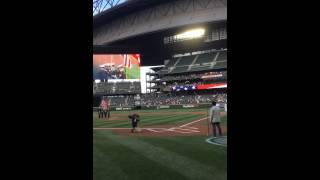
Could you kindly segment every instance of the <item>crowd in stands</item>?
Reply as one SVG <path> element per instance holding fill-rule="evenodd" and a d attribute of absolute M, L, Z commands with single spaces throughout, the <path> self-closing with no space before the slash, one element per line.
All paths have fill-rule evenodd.
<path fill-rule="evenodd" d="M 205 81 L 201 81 L 195 82 L 191 81 L 181 82 L 175 82 L 171 84 L 168 85 L 172 87 L 175 86 L 194 86 L 208 84 L 217 83 L 217 81 L 212 80 L 209 80 Z"/>
<path fill-rule="evenodd" d="M 224 94 L 209 94 L 205 95 L 191 94 L 180 95 L 174 94 L 151 94 L 143 95 L 141 99 L 141 104 L 144 105 L 150 106 L 163 105 L 173 105 L 192 104 L 210 103 L 214 100 L 215 100 L 219 102 L 226 102 L 227 97 L 226 93 L 222 93 Z"/>
<path fill-rule="evenodd" d="M 102 82 L 98 83 L 93 83 L 93 92 L 94 94 L 98 93 L 111 94 L 120 94 L 137 93 L 141 93 L 141 87 L 140 82 L 116 82 L 118 83 L 110 82 Z"/>
<path fill-rule="evenodd" d="M 140 101 L 142 106 L 148 106 L 169 105 L 174 105 L 195 104 L 210 103 L 214 100 L 218 102 L 226 102 L 227 98 L 227 94 L 224 92 L 218 92 L 215 94 L 198 94 L 194 93 L 178 94 L 172 94 L 168 93 L 168 94 L 157 93 L 145 94 L 141 95 L 141 101 Z M 134 106 L 135 101 L 134 96 L 109 96 L 108 99 L 110 102 L 111 106 L 116 107 L 123 107 Z"/>
<path fill-rule="evenodd" d="M 181 80 L 199 79 L 203 79 L 201 78 L 205 76 L 216 75 L 223 75 L 221 76 L 217 76 L 212 78 L 215 79 L 226 79 L 226 74 L 227 76 L 226 72 L 205 72 L 207 73 L 193 74 L 189 74 L 175 75 L 165 76 L 161 78 L 162 81 L 166 81 Z"/>
<path fill-rule="evenodd" d="M 183 81 L 173 82 L 159 83 L 153 86 L 153 88 L 160 88 L 160 91 L 172 91 L 174 87 L 185 86 L 193 86 L 195 87 L 199 85 L 212 84 L 221 82 L 225 82 L 226 80 L 217 81 L 217 80 L 208 79 L 208 80 L 201 81 L 195 80 L 191 80 Z"/>
<path fill-rule="evenodd" d="M 134 97 L 132 96 L 115 96 L 111 97 L 108 97 L 108 98 L 110 101 L 111 106 L 120 107 L 130 106 L 134 105 Z"/>
<path fill-rule="evenodd" d="M 165 76 L 160 79 L 159 80 L 153 87 L 154 88 L 159 88 L 161 92 L 162 91 L 171 91 L 173 87 L 178 86 L 195 86 L 199 85 L 210 84 L 227 81 L 227 75 L 226 71 L 222 72 L 208 72 L 196 74 L 189 74 L 170 76 Z"/>

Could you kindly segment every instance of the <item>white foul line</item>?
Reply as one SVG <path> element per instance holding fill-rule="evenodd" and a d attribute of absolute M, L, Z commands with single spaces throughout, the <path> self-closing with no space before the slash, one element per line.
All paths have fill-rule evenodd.
<path fill-rule="evenodd" d="M 150 131 L 159 133 L 163 132 L 172 131 L 170 132 L 185 133 L 190 133 L 201 132 L 195 129 L 199 129 L 195 127 L 185 127 L 187 126 L 194 123 L 207 119 L 207 117 L 206 117 L 190 122 L 191 123 L 184 124 L 178 127 L 166 128 L 141 128 L 139 129 L 144 129 Z M 93 130 L 111 130 L 124 129 L 126 130 L 131 129 L 133 128 L 93 128 Z"/>
<path fill-rule="evenodd" d="M 93 128 L 93 130 L 114 130 L 123 129 L 127 130 L 128 129 L 133 129 L 131 128 Z M 167 128 L 152 128 L 153 129 L 162 129 L 162 130 Z M 147 130 L 151 128 L 141 128 L 139 129 L 147 129 Z"/>
<path fill-rule="evenodd" d="M 184 127 L 197 122 L 207 119 L 207 117 L 203 118 L 202 118 L 189 123 L 179 126 L 180 127 Z"/>
<path fill-rule="evenodd" d="M 153 132 L 159 132 L 152 129 L 145 129 Z"/>
<path fill-rule="evenodd" d="M 163 128 L 161 131 L 157 130 L 156 130 L 153 128 L 147 128 L 145 129 L 150 131 L 159 133 L 160 132 L 164 132 L 168 129 Z"/>
<path fill-rule="evenodd" d="M 196 127 L 187 127 L 190 129 L 199 129 Z"/>
<path fill-rule="evenodd" d="M 174 131 L 182 131 L 195 132 L 201 132 L 199 131 L 194 129 L 190 129 L 176 128 L 171 128 L 167 130 Z"/>

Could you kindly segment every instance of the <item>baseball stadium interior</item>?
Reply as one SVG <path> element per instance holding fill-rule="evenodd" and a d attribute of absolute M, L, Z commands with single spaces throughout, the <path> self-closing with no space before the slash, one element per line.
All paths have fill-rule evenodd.
<path fill-rule="evenodd" d="M 93 171 L 93 180 L 114 179 L 173 179 L 227 180 L 227 170 L 227 66 L 228 62 L 226 0 L 131 0 L 122 2 L 107 9 L 100 11 L 101 3 L 96 5 L 93 18 L 93 77 L 92 81 L 93 95 L 93 148 L 94 152 Z"/>
<path fill-rule="evenodd" d="M 114 107 L 118 106 L 123 107 L 129 107 L 150 105 L 151 106 L 162 104 L 163 105 L 168 104 L 173 105 L 178 104 L 209 103 L 213 100 L 217 100 L 222 103 L 226 103 L 227 73 L 227 49 L 226 45 L 227 35 L 226 22 L 219 22 L 215 23 L 194 25 L 189 28 L 184 26 L 182 29 L 191 29 L 184 32 L 184 34 L 191 34 L 190 37 L 181 35 L 181 28 L 177 28 L 140 36 L 105 45 L 95 46 L 96 54 L 129 53 L 141 53 L 141 67 L 147 66 L 151 66 L 150 71 L 140 76 L 145 76 L 144 80 L 145 86 L 141 86 L 141 79 L 135 82 L 129 81 L 111 82 L 105 79 L 93 79 L 93 92 L 94 96 L 93 101 L 94 106 L 98 106 L 101 96 L 110 96 L 111 105 Z M 154 101 L 154 103 L 147 103 L 150 98 L 156 98 L 160 101 Z M 195 30 L 199 30 L 199 26 L 203 34 L 198 36 Z M 140 102 L 134 102 L 134 96 L 140 97 Z M 111 101 L 121 102 L 119 104 Z"/>
<path fill-rule="evenodd" d="M 33 179 L 50 179 L 101 180 L 232 180 L 289 179 L 288 175 L 301 173 L 301 180 L 316 179 L 312 174 L 315 163 L 299 163 L 295 160 L 314 161 L 317 154 L 306 157 L 312 150 L 316 152 L 314 137 L 308 123 L 315 123 L 317 118 L 303 117 L 318 111 L 310 111 L 310 107 L 318 107 L 316 103 L 318 72 L 309 62 L 317 62 L 317 58 L 305 58 L 316 51 L 309 50 L 317 43 L 316 37 L 319 33 L 315 27 L 318 17 L 312 9 L 317 7 L 301 1 L 294 2 L 273 3 L 261 1 L 234 1 L 228 5 L 226 0 L 102 0 L 78 1 L 51 2 L 24 1 L 21 5 L 11 0 L 16 6 L 2 6 L 10 11 L 3 15 L 3 56 L 3 63 L 10 63 L 2 66 L 4 97 L 8 97 L 4 104 L 5 119 L 3 138 L 6 162 L 2 164 L 9 177 L 20 175 L 22 180 L 29 176 Z M 302 106 L 309 111 L 299 111 Z M 303 121 L 309 126 L 302 126 Z M 304 166 L 307 171 L 301 171 Z"/>

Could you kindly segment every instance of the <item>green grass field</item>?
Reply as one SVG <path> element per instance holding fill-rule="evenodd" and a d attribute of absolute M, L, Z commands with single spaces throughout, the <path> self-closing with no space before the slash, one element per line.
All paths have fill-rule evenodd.
<path fill-rule="evenodd" d="M 127 179 L 140 180 L 146 179 L 159 180 L 178 180 L 182 179 L 197 180 L 227 180 L 227 148 L 220 146 L 209 144 L 205 142 L 206 136 L 161 137 L 126 136 L 122 135 L 117 135 L 108 130 L 94 130 L 94 141 L 93 174 L 94 180 L 123 180 Z M 168 110 L 140 111 L 137 113 L 141 114 L 141 127 L 146 127 L 156 125 L 173 125 L 182 124 L 206 117 L 206 113 L 204 109 L 180 109 L 178 110 Z M 130 123 L 127 116 L 130 112 L 118 112 L 114 111 L 110 115 L 117 121 L 105 121 L 97 118 L 97 114 L 93 112 L 93 122 L 94 127 L 130 127 Z M 227 119 L 223 116 L 222 123 L 226 124 Z M 189 112 L 194 112 L 199 114 L 193 114 Z"/>

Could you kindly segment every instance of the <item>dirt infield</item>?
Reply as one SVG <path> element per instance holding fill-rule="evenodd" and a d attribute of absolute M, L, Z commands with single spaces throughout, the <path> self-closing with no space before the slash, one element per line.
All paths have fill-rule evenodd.
<path fill-rule="evenodd" d="M 182 115 L 180 114 L 187 115 L 204 115 L 207 113 L 201 112 L 166 112 L 167 115 L 173 115 L 171 116 L 178 115 Z M 116 116 L 111 115 L 111 117 L 107 120 L 111 121 L 122 120 L 127 119 L 129 114 L 125 115 L 127 114 L 116 114 Z M 141 117 L 146 116 L 152 116 L 163 115 L 163 113 L 153 112 L 142 112 L 144 113 L 139 113 L 139 114 Z"/>
<path fill-rule="evenodd" d="M 206 121 L 206 118 L 201 118 L 203 119 L 196 120 L 189 123 L 179 125 L 179 126 L 166 125 L 156 126 L 143 127 L 140 132 L 131 133 L 131 129 L 129 128 L 94 128 L 97 130 L 110 130 L 119 135 L 132 136 L 199 136 L 208 135 L 208 126 L 202 125 L 202 121 Z M 223 133 L 227 133 L 227 127 L 225 126 L 220 127 L 222 128 Z M 210 123 L 209 126 L 209 134 L 212 135 L 212 128 Z"/>
<path fill-rule="evenodd" d="M 207 118 L 205 117 L 200 119 L 188 123 L 176 125 L 158 125 L 154 126 L 142 127 L 140 132 L 131 133 L 131 128 L 93 128 L 96 130 L 110 130 L 115 133 L 119 135 L 130 136 L 199 136 L 208 135 L 208 128 L 207 124 L 202 122 L 206 122 Z M 171 112 L 166 112 L 167 115 L 173 116 L 177 115 L 178 116 L 182 114 L 184 115 L 188 114 L 193 115 L 205 115 L 208 113 L 204 112 L 191 111 L 189 112 L 178 112 L 175 111 Z M 117 121 L 127 119 L 129 114 L 114 114 L 114 117 L 112 114 L 109 121 Z M 156 116 L 163 115 L 163 112 L 140 112 L 139 115 L 143 117 L 144 116 Z M 221 126 L 224 135 L 227 131 L 227 126 Z M 212 127 L 209 123 L 209 134 L 212 135 Z M 221 116 L 226 116 L 226 112 L 221 112 Z"/>
<path fill-rule="evenodd" d="M 193 115 L 206 115 L 206 113 L 204 112 L 168 112 L 165 114 L 172 115 L 179 115 L 183 114 L 184 115 L 188 114 Z M 116 117 L 111 116 L 109 119 L 111 121 L 116 120 L 120 120 L 127 119 L 127 118 L 129 114 L 127 115 L 121 114 L 117 114 Z M 139 112 L 140 116 L 149 115 L 163 115 L 163 113 L 151 112 L 143 112 L 145 113 L 140 113 Z M 221 116 L 225 116 L 226 114 L 226 112 L 221 112 Z"/>
<path fill-rule="evenodd" d="M 175 112 L 166 112 L 166 114 L 173 115 L 182 115 L 180 114 L 184 115 L 188 114 L 195 115 L 204 115 L 207 113 L 203 112 L 196 112 L 190 111 L 192 112 L 177 112 L 173 111 Z M 137 113 L 141 116 L 147 115 L 147 116 L 151 115 L 149 116 L 154 115 L 163 115 L 163 112 L 139 112 Z M 129 113 L 127 114 L 116 114 L 117 117 L 126 117 L 130 114 Z"/>

